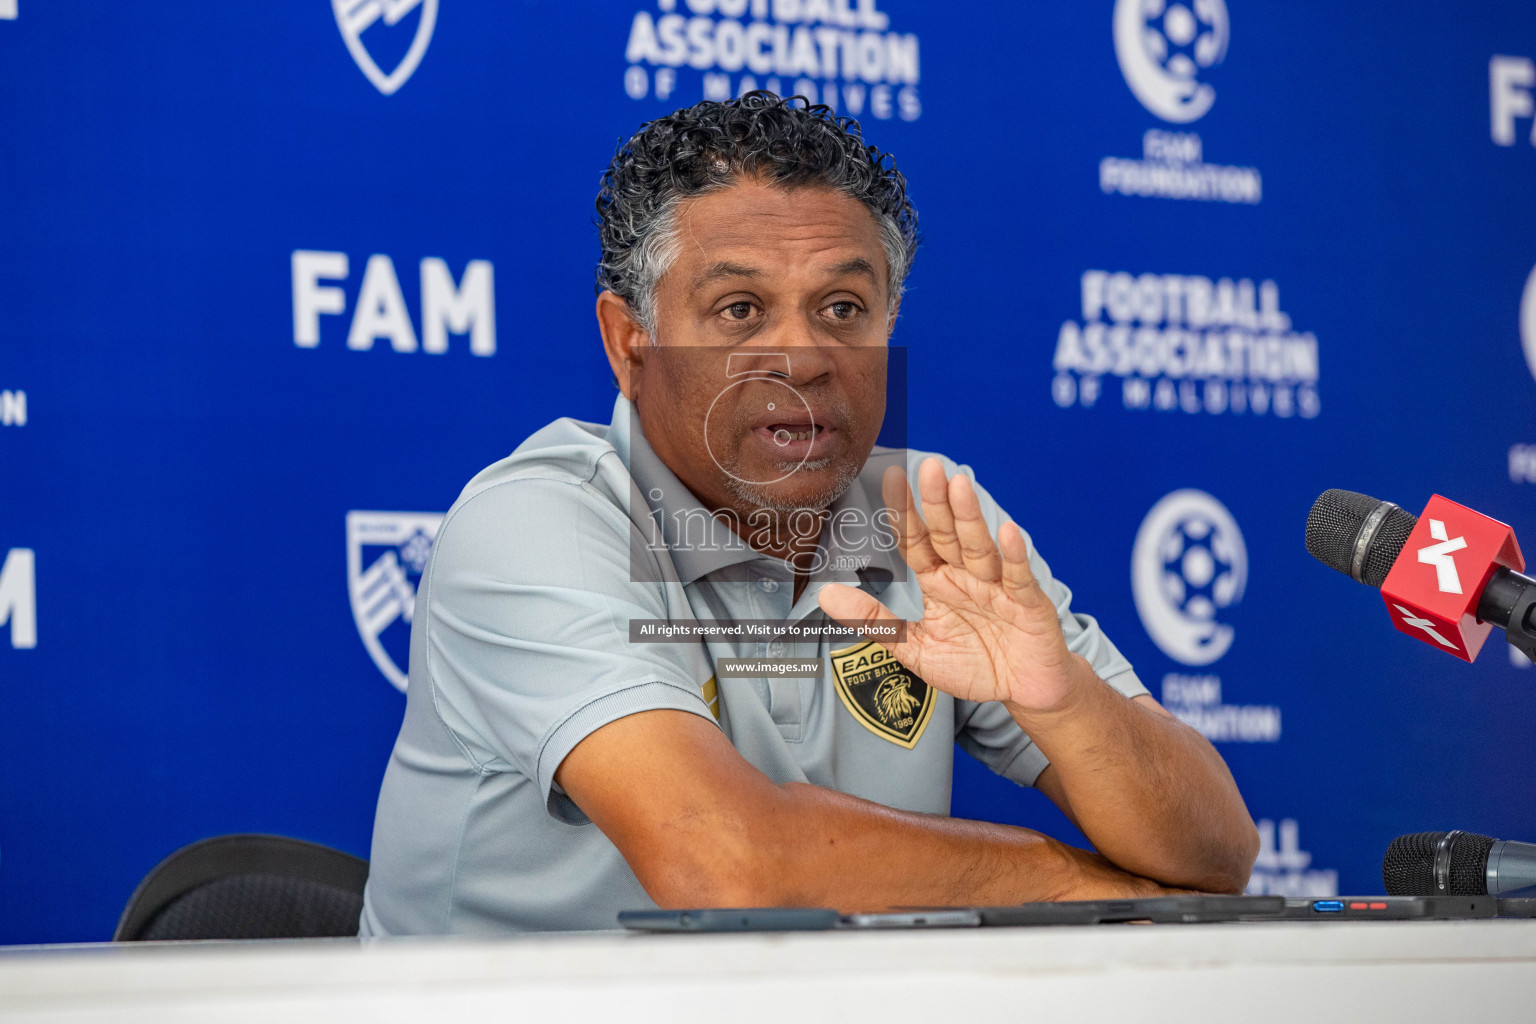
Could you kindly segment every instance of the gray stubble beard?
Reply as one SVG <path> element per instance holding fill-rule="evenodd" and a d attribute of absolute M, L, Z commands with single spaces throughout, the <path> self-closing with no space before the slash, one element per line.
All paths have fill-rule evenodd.
<path fill-rule="evenodd" d="M 862 467 L 850 463 L 822 491 L 792 502 L 776 500 L 769 490 L 775 485 L 750 483 L 740 479 L 728 467 L 724 486 L 737 500 L 754 508 L 785 514 L 791 514 L 808 511 L 818 513 L 828 508 L 844 494 L 857 478 Z M 785 466 L 786 476 L 801 471 L 819 471 L 832 463 L 831 457 Z"/>

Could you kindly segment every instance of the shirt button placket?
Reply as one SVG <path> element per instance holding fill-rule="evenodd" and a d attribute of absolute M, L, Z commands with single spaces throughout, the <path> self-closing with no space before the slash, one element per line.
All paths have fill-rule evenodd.
<path fill-rule="evenodd" d="M 758 580 L 758 586 L 761 592 L 767 595 L 773 595 L 763 602 L 768 613 L 765 617 L 772 619 L 779 619 L 783 617 L 780 607 L 782 603 L 777 596 L 782 584 L 777 580 L 765 575 Z M 784 653 L 784 645 L 777 640 L 764 644 L 762 648 L 764 657 L 781 657 Z"/>

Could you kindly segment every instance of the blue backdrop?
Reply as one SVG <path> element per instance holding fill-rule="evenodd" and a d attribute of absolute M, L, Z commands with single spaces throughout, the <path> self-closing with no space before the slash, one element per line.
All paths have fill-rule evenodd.
<path fill-rule="evenodd" d="M 1512 1 L 1475 4 L 1113 0 L 1074 4 L 884 0 L 283 0 L 259 4 L 0 1 L 0 805 L 0 943 L 105 939 L 137 879 L 175 847 L 214 833 L 271 830 L 367 854 L 376 790 L 402 712 L 403 604 L 440 515 L 474 472 L 559 415 L 606 421 L 614 394 L 591 314 L 596 180 L 617 142 L 650 116 L 755 86 L 810 93 L 856 115 L 908 174 L 926 235 L 894 339 L 910 348 L 909 443 L 968 461 L 1168 705 L 1217 740 L 1266 836 L 1252 891 L 1377 891 L 1380 852 L 1399 832 L 1453 827 L 1536 840 L 1536 674 L 1493 642 L 1471 668 L 1391 630 L 1378 596 L 1311 561 L 1300 542 L 1310 500 L 1331 485 L 1362 490 L 1418 510 L 1434 491 L 1536 532 L 1536 297 L 1521 341 L 1521 301 L 1536 258 L 1536 148 L 1532 142 L 1536 8 Z M 1045 799 L 996 779 L 960 754 L 954 812 L 1071 833 Z"/>

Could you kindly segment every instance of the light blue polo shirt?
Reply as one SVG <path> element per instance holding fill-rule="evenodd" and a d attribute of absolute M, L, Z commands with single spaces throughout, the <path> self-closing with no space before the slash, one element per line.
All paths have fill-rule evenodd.
<path fill-rule="evenodd" d="M 921 618 L 921 591 L 894 556 L 840 551 L 833 530 L 823 536 L 825 564 L 795 601 L 790 565 L 754 551 L 728 530 L 712 540 L 678 533 L 710 517 L 638 433 L 631 403 L 619 397 L 611 425 L 557 419 L 471 481 L 445 517 L 419 588 L 412 632 L 406 714 L 380 790 L 361 928 L 363 936 L 614 928 L 618 911 L 655 907 L 616 848 L 554 784 L 555 769 L 580 740 L 620 717 L 653 709 L 681 710 L 718 725 L 743 757 L 774 781 L 812 783 L 901 809 L 947 815 L 950 807 L 953 743 L 1021 785 L 1032 785 L 1048 761 L 999 704 L 960 701 L 927 686 L 874 645 L 822 639 L 794 643 L 741 637 L 671 643 L 632 642 L 631 620 L 824 620 L 816 595 L 829 580 L 858 583 L 908 621 Z M 1069 611 L 1069 593 L 1031 546 L 1032 569 L 1055 604 L 1070 648 L 1086 658 L 1100 677 L 1129 697 L 1148 692 L 1091 617 Z M 906 463 L 910 478 L 928 453 L 877 448 L 831 515 L 864 516 L 880 508 L 880 478 L 887 465 Z M 819 678 L 719 678 L 716 662 L 728 658 L 823 658 Z M 978 485 L 983 514 L 994 535 L 1007 516 Z M 940 456 L 949 474 L 971 471 Z"/>

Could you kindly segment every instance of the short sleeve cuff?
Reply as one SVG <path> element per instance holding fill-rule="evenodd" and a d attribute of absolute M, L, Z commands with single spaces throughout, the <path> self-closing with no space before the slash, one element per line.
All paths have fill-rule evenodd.
<path fill-rule="evenodd" d="M 1128 698 L 1132 698 L 1142 695 L 1150 695 L 1150 691 L 1140 679 L 1134 670 L 1128 666 L 1107 676 L 1101 676 L 1104 682 Z"/>
<path fill-rule="evenodd" d="M 998 774 L 1023 786 L 1032 787 L 1039 776 L 1049 764 L 1049 760 L 1034 742 L 1028 742 L 1007 764 L 996 770 Z"/>
<path fill-rule="evenodd" d="M 585 738 L 604 726 L 632 714 L 655 710 L 675 710 L 696 714 L 716 725 L 715 721 L 696 686 L 657 680 L 643 680 L 624 684 L 620 688 L 598 695 L 569 714 L 548 733 L 539 751 L 536 763 L 537 782 L 544 797 L 549 814 L 557 820 L 572 825 L 587 824 L 590 820 L 567 796 L 556 788 L 554 778 L 556 771 L 567 755 Z"/>

